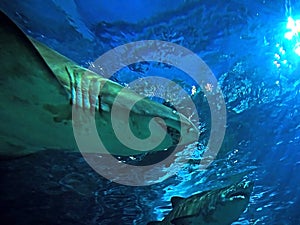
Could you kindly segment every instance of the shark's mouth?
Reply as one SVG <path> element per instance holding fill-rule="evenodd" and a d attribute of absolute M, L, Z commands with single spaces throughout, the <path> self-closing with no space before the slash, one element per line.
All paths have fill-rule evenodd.
<path fill-rule="evenodd" d="M 225 198 L 230 200 L 231 201 L 236 200 L 240 200 L 249 199 L 253 188 L 253 182 L 248 181 L 244 182 L 246 181 L 242 182 L 241 181 L 238 185 L 233 188 L 232 188 L 224 195 L 226 196 Z"/>
<path fill-rule="evenodd" d="M 173 146 L 167 149 L 165 149 L 161 151 L 154 151 L 141 153 L 140 155 L 130 156 L 118 156 L 114 155 L 114 157 L 126 164 L 138 166 L 146 166 L 155 164 L 160 162 L 164 160 L 172 154 L 177 144 L 179 143 L 181 136 L 179 131 L 173 127 L 167 126 L 167 131 L 168 135 L 170 135 L 172 139 Z"/>
<path fill-rule="evenodd" d="M 169 126 L 167 128 L 167 133 L 171 136 L 172 140 L 172 144 L 175 145 L 177 145 L 179 143 L 181 135 L 180 136 L 180 132 L 176 129 Z"/>
<path fill-rule="evenodd" d="M 244 199 L 248 198 L 249 194 L 246 194 L 248 193 L 241 191 L 237 191 L 239 192 L 235 192 L 231 194 L 228 196 L 229 200 L 240 199 Z"/>

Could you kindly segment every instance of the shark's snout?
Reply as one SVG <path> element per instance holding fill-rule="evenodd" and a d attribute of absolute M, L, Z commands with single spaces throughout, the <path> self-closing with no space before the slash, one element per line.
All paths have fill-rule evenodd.
<path fill-rule="evenodd" d="M 198 129 L 193 122 L 189 120 L 186 116 L 179 112 L 162 104 L 152 101 L 146 98 L 143 98 L 135 93 L 129 90 L 123 89 L 121 93 L 119 89 L 118 91 L 119 99 L 122 99 L 117 104 L 121 103 L 120 104 L 121 107 L 126 108 L 131 112 L 130 116 L 140 118 L 137 120 L 141 125 L 144 124 L 144 127 L 148 127 L 149 121 L 153 119 L 155 123 L 161 126 L 165 131 L 167 138 L 171 140 L 171 145 L 186 145 L 198 141 L 199 135 Z M 125 102 L 135 102 L 135 104 L 128 104 Z M 129 105 L 132 105 L 132 107 L 128 108 Z M 108 102 L 108 104 L 112 104 L 112 102 Z M 118 89 L 119 87 L 114 88 Z M 155 136 L 155 129 L 154 134 Z M 109 92 L 112 93 L 112 91 Z"/>
<path fill-rule="evenodd" d="M 251 181 L 242 181 L 236 185 L 232 186 L 227 190 L 226 190 L 224 195 L 221 196 L 225 199 L 222 200 L 228 201 L 227 200 L 231 201 L 238 200 L 249 200 L 251 193 L 253 189 L 254 183 Z"/>
<path fill-rule="evenodd" d="M 184 145 L 198 141 L 199 136 L 199 132 L 195 125 L 183 115 L 182 114 L 178 114 L 176 118 L 172 117 L 168 118 L 165 120 L 167 125 L 167 132 L 171 137 L 173 141 L 173 144 Z"/>

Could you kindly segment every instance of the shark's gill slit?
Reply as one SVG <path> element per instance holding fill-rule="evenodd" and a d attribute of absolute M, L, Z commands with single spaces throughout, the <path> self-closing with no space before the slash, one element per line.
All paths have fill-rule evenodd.
<path fill-rule="evenodd" d="M 89 95 L 90 105 L 91 109 L 90 110 L 95 112 L 96 111 L 102 112 L 101 111 L 101 107 L 100 109 L 101 103 L 101 98 L 102 96 L 100 92 L 101 86 L 100 88 L 101 83 L 98 78 L 95 77 L 94 79 L 93 77 L 90 83 L 88 91 Z"/>
<path fill-rule="evenodd" d="M 83 107 L 82 91 L 82 87 L 81 76 L 76 76 L 76 71 L 74 71 L 75 81 L 75 91 L 76 95 L 75 104 L 81 108 Z"/>
<path fill-rule="evenodd" d="M 73 106 L 75 104 L 76 100 L 76 91 L 74 85 L 75 85 L 75 81 L 73 76 L 68 69 L 66 65 L 65 68 L 65 69 L 69 78 L 71 97 L 70 102 Z"/>
<path fill-rule="evenodd" d="M 99 92 L 98 99 L 98 110 L 101 114 L 102 111 L 101 106 L 101 96 Z"/>
<path fill-rule="evenodd" d="M 90 95 L 90 79 L 82 79 L 82 102 L 84 109 L 89 109 L 91 108 Z"/>
<path fill-rule="evenodd" d="M 100 82 L 96 81 L 99 80 L 96 78 L 91 80 L 86 77 L 82 77 L 78 72 L 74 70 L 72 74 L 66 66 L 65 68 L 69 79 L 70 91 L 71 98 L 70 100 L 71 104 L 79 107 L 83 109 L 88 109 L 97 111 L 101 112 L 100 106 L 101 104 L 100 86 Z"/>

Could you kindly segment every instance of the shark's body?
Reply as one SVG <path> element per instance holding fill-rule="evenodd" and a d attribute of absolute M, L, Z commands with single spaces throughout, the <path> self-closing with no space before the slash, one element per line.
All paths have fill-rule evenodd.
<path fill-rule="evenodd" d="M 154 221 L 147 224 L 148 225 L 229 225 L 238 219 L 241 214 L 246 208 L 249 202 L 250 195 L 253 188 L 253 183 L 248 181 L 244 181 L 225 188 L 208 191 L 198 194 L 193 195 L 187 198 L 175 197 L 171 199 L 173 210 L 161 221 Z"/>
<path fill-rule="evenodd" d="M 0 127 L 0 157 L 15 157 L 25 155 L 46 149 L 60 149 L 74 151 L 78 151 L 72 128 L 72 105 L 78 107 L 85 113 L 94 112 L 97 130 L 106 148 L 111 154 L 127 156 L 141 153 L 140 151 L 124 146 L 115 135 L 111 123 L 110 111 L 116 97 L 124 87 L 88 70 L 79 66 L 74 62 L 25 35 L 4 13 L 0 12 L 0 86 L 1 90 L 0 97 L 1 105 L 0 116 L 1 120 Z M 167 126 L 167 133 L 161 144 L 150 150 L 159 151 L 171 147 L 178 143 L 183 145 L 197 140 L 198 132 L 195 126 L 184 116 L 163 105 L 143 98 L 131 109 L 129 121 L 130 127 L 134 135 L 141 140 L 150 136 L 149 121 L 156 117 L 162 118 Z M 118 112 L 128 112 L 127 103 L 142 97 L 131 91 L 125 90 L 121 96 L 121 104 L 115 104 Z M 164 125 L 155 120 L 152 133 L 154 140 L 159 139 L 160 132 L 164 129 Z M 91 149 L 91 152 L 103 153 L 102 149 Z M 117 118 L 122 124 L 122 118 Z M 83 84 L 82 80 L 88 81 Z"/>

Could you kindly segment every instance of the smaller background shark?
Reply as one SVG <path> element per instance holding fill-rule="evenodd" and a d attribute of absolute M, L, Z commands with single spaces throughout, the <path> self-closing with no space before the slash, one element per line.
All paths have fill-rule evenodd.
<path fill-rule="evenodd" d="M 249 202 L 250 196 L 253 189 L 253 182 L 244 180 L 240 182 L 224 188 L 206 191 L 198 194 L 193 195 L 187 198 L 175 197 L 171 199 L 173 210 L 161 221 L 153 221 L 148 223 L 147 225 L 229 225 L 238 219 L 239 217 L 246 208 Z"/>

